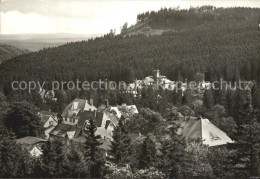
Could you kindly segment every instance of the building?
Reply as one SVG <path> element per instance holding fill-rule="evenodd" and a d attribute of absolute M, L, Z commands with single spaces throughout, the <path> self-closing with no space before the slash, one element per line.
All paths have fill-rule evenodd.
<path fill-rule="evenodd" d="M 67 123 L 68 122 L 63 122 L 55 127 L 50 133 L 50 139 L 52 140 L 56 139 L 60 140 L 64 140 L 67 144 L 69 144 L 71 140 L 76 141 L 82 141 L 81 138 L 85 138 L 84 136 L 85 134 L 86 126 L 89 120 L 93 119 L 95 121 L 97 129 L 96 134 L 96 135 L 100 135 L 102 139 L 107 140 L 111 140 L 112 138 L 112 133 L 116 125 L 105 113 L 94 111 L 80 111 L 77 115 L 77 119 L 76 121 Z"/>
<path fill-rule="evenodd" d="M 46 138 L 47 139 L 49 138 L 49 134 L 55 127 L 58 123 L 57 113 L 48 111 L 43 111 L 39 112 L 39 115 L 41 119 L 41 121 L 43 125 Z"/>
<path fill-rule="evenodd" d="M 55 94 L 54 90 L 51 90 L 47 91 L 49 90 L 45 90 L 41 88 L 39 90 L 39 94 L 41 97 L 44 103 L 46 103 L 46 99 L 54 101 L 57 101 L 57 98 L 55 98 Z"/>
<path fill-rule="evenodd" d="M 67 124 L 72 124 L 72 125 L 76 123 L 79 119 L 79 114 L 80 114 L 85 111 L 96 111 L 97 109 L 93 104 L 93 99 L 90 99 L 90 101 L 83 99 L 76 98 L 67 106 L 61 115 L 63 122 Z"/>
<path fill-rule="evenodd" d="M 46 140 L 39 138 L 30 136 L 26 136 L 26 137 L 18 139 L 17 138 L 17 143 L 22 145 L 22 147 L 24 147 L 31 155 L 35 157 L 40 157 L 38 156 L 42 155 L 42 149 L 41 151 L 42 146 L 46 141 Z"/>
<path fill-rule="evenodd" d="M 176 82 L 174 81 L 169 80 L 167 77 L 160 74 L 160 70 L 154 70 L 152 75 L 146 77 L 142 80 L 135 80 L 134 83 L 128 84 L 127 89 L 126 88 L 127 93 L 133 93 L 135 97 L 138 96 L 138 90 L 141 89 L 149 87 L 151 87 L 155 89 L 157 89 L 161 88 L 165 90 L 165 89 L 170 90 L 174 90 L 176 86 Z"/>
<path fill-rule="evenodd" d="M 115 113 L 116 117 L 119 119 L 120 119 L 123 113 L 139 114 L 137 113 L 139 113 L 137 108 L 136 105 L 129 105 L 123 104 L 120 106 L 112 106 L 109 108 L 109 112 Z"/>
<path fill-rule="evenodd" d="M 227 135 L 227 134 L 214 125 L 207 119 L 200 118 L 194 117 L 186 117 L 188 118 L 182 117 L 178 122 L 180 126 L 178 130 L 177 129 L 177 134 L 181 135 L 182 136 L 187 140 L 192 139 L 202 139 L 203 144 L 210 146 L 215 146 L 224 145 L 229 143 L 233 143 L 233 142 Z"/>

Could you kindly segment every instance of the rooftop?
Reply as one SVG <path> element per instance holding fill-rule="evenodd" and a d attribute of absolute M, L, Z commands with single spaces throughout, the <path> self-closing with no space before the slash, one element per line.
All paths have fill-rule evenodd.
<path fill-rule="evenodd" d="M 17 139 L 17 143 L 22 144 L 27 144 L 32 145 L 43 142 L 47 142 L 45 141 L 47 140 L 39 138 L 30 136 L 27 136 L 19 139 Z"/>

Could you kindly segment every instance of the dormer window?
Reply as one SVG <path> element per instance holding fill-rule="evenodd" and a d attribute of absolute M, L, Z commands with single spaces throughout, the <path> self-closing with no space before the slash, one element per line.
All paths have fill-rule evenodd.
<path fill-rule="evenodd" d="M 73 102 L 72 106 L 72 110 L 77 110 L 78 108 L 78 102 Z"/>
<path fill-rule="evenodd" d="M 222 139 L 215 134 L 211 132 L 210 131 L 210 136 L 212 141 L 220 140 Z"/>

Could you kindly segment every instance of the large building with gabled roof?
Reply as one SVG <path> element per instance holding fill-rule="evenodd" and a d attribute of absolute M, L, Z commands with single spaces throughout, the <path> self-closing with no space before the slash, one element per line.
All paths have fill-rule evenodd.
<path fill-rule="evenodd" d="M 179 128 L 176 133 L 182 136 L 187 140 L 192 139 L 202 139 L 203 144 L 210 146 L 215 146 L 224 145 L 229 143 L 233 143 L 232 139 L 223 131 L 210 122 L 208 119 L 206 119 L 195 117 L 183 117 L 179 122 Z"/>

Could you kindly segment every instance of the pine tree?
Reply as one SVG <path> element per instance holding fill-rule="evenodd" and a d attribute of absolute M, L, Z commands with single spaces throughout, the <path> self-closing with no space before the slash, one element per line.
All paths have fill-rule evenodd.
<path fill-rule="evenodd" d="M 104 160 L 103 160 L 101 152 L 100 152 L 98 147 L 103 144 L 100 141 L 101 137 L 100 136 L 95 134 L 95 133 L 97 129 L 95 123 L 93 119 L 90 119 L 87 125 L 86 126 L 86 132 L 85 130 L 86 138 L 85 148 L 86 154 L 85 152 L 86 158 L 86 162 L 89 163 L 90 173 L 90 177 L 95 178 L 99 178 L 102 176 L 102 172 L 104 165 Z"/>
<path fill-rule="evenodd" d="M 8 110 L 9 106 L 9 103 L 7 101 L 5 96 L 0 92 L 0 126 L 2 124 L 3 120 L 3 119 L 5 115 Z"/>
<path fill-rule="evenodd" d="M 49 140 L 43 145 L 42 150 L 43 148 L 42 163 L 39 163 L 39 167 L 41 167 L 42 168 L 40 172 L 39 173 L 40 176 L 36 176 L 39 177 L 68 177 L 69 175 L 69 163 L 66 154 L 65 144 L 64 142 L 60 140 L 56 140 L 52 141 Z"/>
<path fill-rule="evenodd" d="M 119 164 L 124 164 L 128 162 L 129 160 L 130 155 L 131 151 L 130 150 L 131 140 L 128 133 L 125 128 L 122 122 L 122 120 L 120 120 L 118 126 L 116 127 L 115 128 L 113 132 L 113 140 L 110 142 L 112 143 L 111 150 L 111 154 L 114 158 L 116 163 Z"/>
<path fill-rule="evenodd" d="M 73 178 L 86 178 L 88 175 L 88 168 L 87 164 L 85 160 L 85 158 L 82 152 L 78 150 L 77 146 L 73 145 L 71 145 L 70 149 L 67 155 L 69 163 L 69 176 Z"/>
<path fill-rule="evenodd" d="M 184 139 L 175 132 L 176 131 L 175 127 L 174 127 L 171 132 L 171 138 L 167 140 L 163 141 L 161 151 L 163 155 L 161 156 L 163 156 L 160 168 L 161 168 L 163 172 L 167 174 L 168 178 L 175 178 L 178 176 L 183 175 L 183 170 L 185 170 L 185 167 L 184 167 L 187 161 L 187 156 L 188 156 L 185 150 L 186 146 L 186 143 Z"/>
<path fill-rule="evenodd" d="M 20 145 L 16 143 L 16 139 L 14 134 L 6 129 L 1 125 L 0 126 L 0 177 L 3 178 L 17 178 L 30 177 L 33 164 L 31 162 L 31 157 L 28 151 L 27 151 Z"/>
<path fill-rule="evenodd" d="M 139 161 L 138 165 L 140 169 L 148 168 L 152 166 L 154 166 L 156 159 L 156 148 L 154 136 L 153 136 L 150 134 L 149 133 L 143 142 L 139 155 Z"/>
<path fill-rule="evenodd" d="M 203 103 L 204 105 L 207 109 L 211 109 L 213 107 L 214 103 L 213 95 L 211 90 L 206 90 L 203 97 Z"/>
<path fill-rule="evenodd" d="M 260 176 L 259 154 L 260 146 L 260 124 L 256 121 L 259 117 L 259 110 L 253 109 L 251 102 L 251 93 L 247 91 L 244 94 L 245 103 L 244 103 L 242 108 L 238 112 L 238 117 L 239 119 L 237 123 L 238 125 L 237 132 L 235 136 L 235 143 L 230 145 L 231 149 L 235 150 L 234 156 L 229 156 L 232 162 L 235 167 L 233 169 L 237 175 L 246 177 L 253 176 Z"/>

